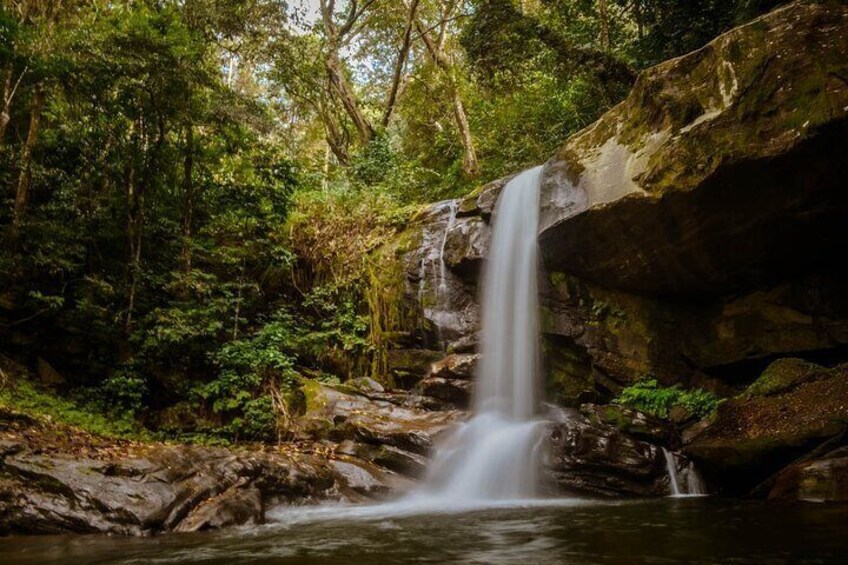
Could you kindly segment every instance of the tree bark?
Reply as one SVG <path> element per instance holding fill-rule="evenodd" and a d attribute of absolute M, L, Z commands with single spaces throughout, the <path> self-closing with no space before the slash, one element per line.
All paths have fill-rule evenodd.
<path fill-rule="evenodd" d="M 153 147 L 144 152 L 142 169 L 140 178 L 136 173 L 135 165 L 131 165 L 127 186 L 128 196 L 128 236 L 130 255 L 130 281 L 128 295 L 128 303 L 125 330 L 128 334 L 131 330 L 133 316 L 141 270 L 141 255 L 145 222 L 145 197 L 147 190 L 153 181 L 153 177 L 157 169 L 164 146 L 166 134 L 165 119 L 161 114 L 157 116 L 158 133 Z M 141 147 L 147 147 L 146 135 L 143 118 L 139 121 L 138 128 L 144 141 Z"/>
<path fill-rule="evenodd" d="M 340 130 L 338 125 L 323 104 L 320 104 L 318 110 L 325 128 L 325 140 L 339 163 L 343 166 L 348 165 L 350 158 L 347 149 L 347 141 L 344 133 Z"/>
<path fill-rule="evenodd" d="M 365 117 L 360 108 L 352 88 L 344 74 L 341 61 L 338 54 L 339 47 L 331 41 L 328 54 L 325 60 L 325 66 L 331 87 L 338 96 L 345 110 L 351 119 L 363 145 L 367 144 L 374 138 L 374 129 Z"/>
<path fill-rule="evenodd" d="M 13 210 L 13 227 L 17 230 L 23 219 L 28 201 L 31 176 L 31 166 L 32 152 L 37 141 L 42 112 L 45 100 L 45 93 L 43 85 L 39 84 L 36 88 L 31 105 L 29 131 L 20 157 L 20 170 Z"/>
<path fill-rule="evenodd" d="M 1 79 L 3 84 L 2 99 L 0 103 L 2 103 L 2 108 L 0 108 L 0 149 L 2 149 L 4 142 L 6 129 L 10 119 L 10 110 L 12 95 L 12 66 L 10 62 L 4 70 Z"/>
<path fill-rule="evenodd" d="M 339 54 L 345 34 L 349 32 L 356 20 L 362 12 L 357 10 L 357 2 L 351 0 L 347 21 L 340 27 L 334 22 L 334 14 L 335 0 L 321 0 L 320 5 L 323 24 L 327 40 L 327 52 L 324 60 L 324 64 L 331 90 L 338 96 L 344 109 L 352 121 L 360 139 L 363 145 L 368 144 L 374 137 L 374 129 L 361 110 L 352 87 L 347 79 Z"/>
<path fill-rule="evenodd" d="M 392 82 L 387 99 L 382 119 L 382 126 L 387 127 L 395 108 L 403 76 L 403 71 L 405 67 L 410 49 L 413 28 L 417 10 L 420 0 L 411 0 L 409 8 L 409 13 L 400 48 L 394 69 Z"/>
<path fill-rule="evenodd" d="M 452 84 L 451 92 L 453 99 L 453 105 L 454 117 L 460 132 L 461 142 L 463 149 L 463 170 L 467 177 L 474 178 L 479 174 L 479 164 L 470 127 L 467 118 L 467 116 L 461 96 L 456 85 Z"/>
<path fill-rule="evenodd" d="M 611 42 L 608 10 L 607 0 L 598 0 L 598 8 L 601 27 L 601 46 L 604 51 L 609 51 Z"/>
<path fill-rule="evenodd" d="M 125 329 L 128 333 L 131 326 L 135 302 L 137 279 L 136 271 L 140 263 L 141 243 L 141 225 L 140 210 L 142 209 L 141 200 L 136 183 L 136 176 L 135 155 L 131 155 L 126 173 L 127 221 L 127 239 L 129 251 L 128 266 L 129 289 L 127 299 L 127 310 L 125 322 Z"/>

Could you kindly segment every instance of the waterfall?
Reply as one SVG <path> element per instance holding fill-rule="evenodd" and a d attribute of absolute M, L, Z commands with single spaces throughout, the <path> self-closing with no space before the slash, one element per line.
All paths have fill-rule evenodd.
<path fill-rule="evenodd" d="M 444 292 L 447 290 L 447 282 L 446 263 L 444 257 L 445 248 L 449 233 L 455 225 L 458 208 L 458 201 L 454 200 L 449 202 L 449 214 L 442 241 L 440 248 L 439 259 L 439 272 L 438 295 L 440 303 L 443 299 Z"/>
<path fill-rule="evenodd" d="M 433 213 L 440 218 L 445 215 L 445 220 L 437 222 L 436 226 L 424 229 L 421 247 L 423 251 L 418 268 L 418 302 L 422 305 L 425 317 L 433 321 L 436 333 L 436 344 L 430 344 L 446 350 L 447 344 L 441 327 L 452 324 L 455 314 L 450 311 L 449 276 L 444 256 L 449 232 L 455 226 L 459 204 L 459 200 L 450 200 L 439 203 Z"/>
<path fill-rule="evenodd" d="M 665 448 L 663 446 L 662 450 L 665 458 L 667 471 L 669 479 L 671 492 L 671 496 L 679 496 L 681 493 L 678 481 L 676 463 L 673 454 Z"/>
<path fill-rule="evenodd" d="M 449 503 L 478 502 L 536 497 L 538 482 L 538 452 L 541 442 L 539 423 L 535 418 L 537 406 L 536 379 L 538 368 L 538 307 L 537 252 L 538 204 L 541 166 L 521 173 L 507 184 L 500 195 L 494 215 L 494 229 L 483 280 L 482 301 L 482 359 L 478 373 L 474 402 L 474 416 L 457 430 L 437 451 L 421 490 L 413 495 L 442 500 Z"/>
<path fill-rule="evenodd" d="M 665 458 L 671 493 L 672 497 L 697 496 L 701 496 L 706 494 L 706 489 L 704 483 L 692 462 L 684 459 L 686 464 L 681 471 L 678 471 L 678 457 L 672 452 L 663 447 L 662 450 Z M 681 479 L 685 480 L 681 488 Z"/>

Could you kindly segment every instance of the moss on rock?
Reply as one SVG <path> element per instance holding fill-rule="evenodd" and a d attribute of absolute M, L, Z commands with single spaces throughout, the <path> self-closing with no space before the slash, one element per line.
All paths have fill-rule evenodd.
<path fill-rule="evenodd" d="M 759 378 L 746 389 L 744 395 L 749 398 L 759 396 L 768 396 L 785 392 L 791 388 L 818 376 L 829 374 L 828 370 L 816 364 L 797 358 L 784 358 L 774 362 L 761 374 Z"/>

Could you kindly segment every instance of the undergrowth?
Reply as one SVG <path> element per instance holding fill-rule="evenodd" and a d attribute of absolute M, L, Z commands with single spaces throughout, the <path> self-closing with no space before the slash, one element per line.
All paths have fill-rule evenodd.
<path fill-rule="evenodd" d="M 75 398 L 63 398 L 24 379 L 18 379 L 13 383 L 8 383 L 0 392 L 0 406 L 29 414 L 39 419 L 47 419 L 52 422 L 69 425 L 89 433 L 111 438 L 144 440 L 151 439 L 150 434 L 129 415 L 107 415 L 96 405 L 95 401 L 82 398 L 82 393 L 78 392 Z"/>

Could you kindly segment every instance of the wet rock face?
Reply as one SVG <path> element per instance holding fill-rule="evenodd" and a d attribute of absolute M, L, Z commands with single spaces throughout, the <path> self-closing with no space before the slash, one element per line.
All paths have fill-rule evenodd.
<path fill-rule="evenodd" d="M 445 351 L 454 342 L 474 333 L 479 325 L 479 314 L 476 297 L 476 281 L 466 280 L 469 275 L 474 275 L 485 252 L 485 238 L 482 230 L 488 229 L 477 219 L 458 217 L 460 201 L 445 201 L 431 206 L 425 213 L 421 223 L 419 245 L 404 256 L 407 284 L 407 294 L 414 299 L 420 309 L 420 316 L 426 324 L 422 346 L 429 349 Z M 419 379 L 425 375 L 420 372 Z"/>
<path fill-rule="evenodd" d="M 26 451 L 4 458 L 0 464 L 0 512 L 3 516 L 0 533 L 38 533 L 91 532 L 139 535 L 171 530 L 192 531 L 249 523 L 261 523 L 264 519 L 262 500 L 272 497 L 287 499 L 319 499 L 330 495 L 335 482 L 333 474 L 317 459 L 307 456 L 295 460 L 283 454 L 261 452 L 239 453 L 217 448 L 182 446 L 149 446 L 132 450 L 128 458 L 97 460 L 69 454 L 38 454 Z"/>
<path fill-rule="evenodd" d="M 547 446 L 543 462 L 543 470 L 550 489 L 558 494 L 609 497 L 645 497 L 666 495 L 669 491 L 668 480 L 661 448 L 654 444 L 640 440 L 597 418 L 598 407 L 591 406 L 582 411 L 568 410 L 556 422 L 547 424 L 545 434 Z"/>

